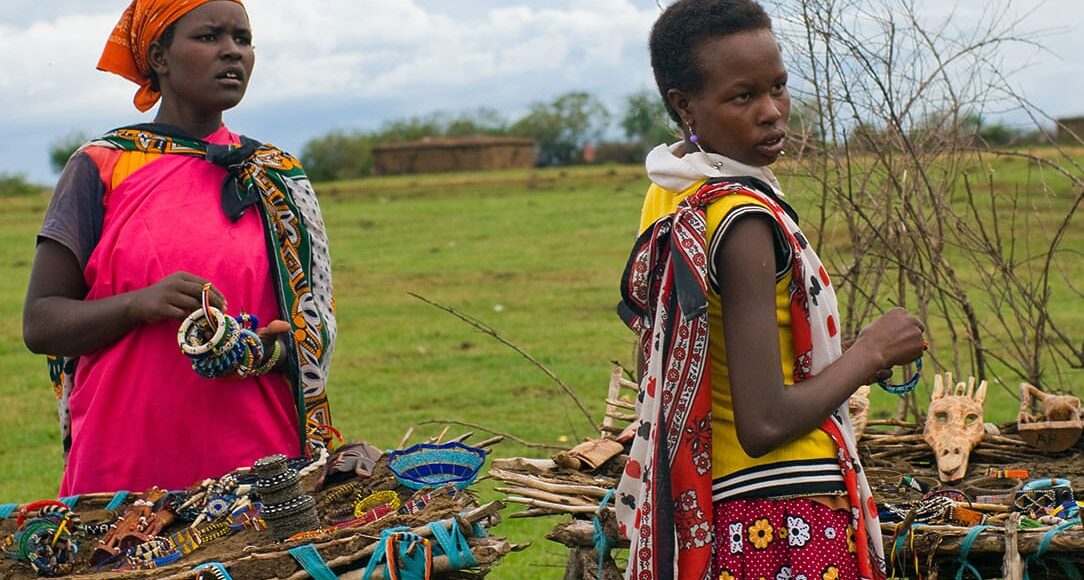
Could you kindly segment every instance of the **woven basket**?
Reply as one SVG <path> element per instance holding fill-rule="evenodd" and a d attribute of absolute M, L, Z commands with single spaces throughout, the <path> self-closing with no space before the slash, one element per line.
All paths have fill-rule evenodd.
<path fill-rule="evenodd" d="M 392 451 L 389 456 L 388 466 L 400 483 L 415 490 L 425 487 L 439 487 L 446 484 L 452 484 L 458 489 L 462 489 L 471 484 L 478 475 L 487 455 L 484 450 L 457 442 L 449 442 L 438 444 L 420 443 L 403 450 Z"/>

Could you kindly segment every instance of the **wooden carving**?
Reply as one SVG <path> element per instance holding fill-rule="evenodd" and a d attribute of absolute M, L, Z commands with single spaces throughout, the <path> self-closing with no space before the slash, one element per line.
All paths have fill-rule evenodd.
<path fill-rule="evenodd" d="M 865 430 L 868 420 L 870 401 L 869 397 L 870 389 L 870 385 L 863 385 L 850 396 L 848 403 L 849 413 L 853 428 L 856 440 L 861 438 Z"/>
<path fill-rule="evenodd" d="M 961 480 L 965 476 L 971 451 L 982 439 L 984 432 L 983 406 L 987 389 L 987 381 L 982 381 L 976 390 L 974 377 L 970 377 L 966 383 L 962 382 L 953 385 L 951 372 L 934 376 L 934 389 L 926 418 L 924 440 L 934 449 L 939 479 L 943 482 L 953 482 Z"/>
<path fill-rule="evenodd" d="M 1046 452 L 1056 452 L 1063 451 L 1073 446 L 1079 439 L 1084 428 L 1084 415 L 1079 398 L 1071 395 L 1054 395 L 1045 393 L 1031 384 L 1022 382 L 1020 392 L 1020 409 L 1018 417 L 1018 434 L 1031 446 Z"/>

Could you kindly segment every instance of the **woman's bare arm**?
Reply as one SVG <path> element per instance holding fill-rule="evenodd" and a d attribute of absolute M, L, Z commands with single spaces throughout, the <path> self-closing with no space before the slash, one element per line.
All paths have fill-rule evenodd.
<path fill-rule="evenodd" d="M 723 310 L 723 324 L 737 435 L 747 454 L 757 458 L 815 429 L 862 384 L 868 384 L 880 369 L 916 359 L 922 353 L 922 324 L 903 309 L 894 309 L 864 329 L 846 352 L 819 374 L 792 388 L 785 388 L 781 369 L 775 297 L 775 258 L 773 248 L 773 224 L 768 216 L 749 216 L 738 220 L 728 231 L 716 256 Z"/>

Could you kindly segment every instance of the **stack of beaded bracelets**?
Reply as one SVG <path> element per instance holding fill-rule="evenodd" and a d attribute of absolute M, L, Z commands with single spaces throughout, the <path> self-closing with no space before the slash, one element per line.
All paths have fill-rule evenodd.
<path fill-rule="evenodd" d="M 207 298 L 209 288 L 205 286 L 203 306 L 190 314 L 180 326 L 177 337 L 178 345 L 191 362 L 193 369 L 199 374 L 207 378 L 217 378 L 232 374 L 242 377 L 255 376 L 265 374 L 273 368 L 281 356 L 281 344 L 276 340 L 269 356 L 265 356 L 265 351 L 262 341 L 255 332 L 259 322 L 255 316 L 243 313 L 235 318 L 210 305 Z"/>

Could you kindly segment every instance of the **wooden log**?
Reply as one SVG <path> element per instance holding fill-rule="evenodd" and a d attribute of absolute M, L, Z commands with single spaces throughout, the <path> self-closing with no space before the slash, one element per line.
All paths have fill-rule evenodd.
<path fill-rule="evenodd" d="M 919 427 L 918 424 L 905 421 L 895 418 L 889 418 L 885 419 L 871 419 L 867 421 L 867 428 L 873 426 L 891 426 L 911 429 L 916 431 Z"/>
<path fill-rule="evenodd" d="M 449 440 L 451 442 L 463 442 L 465 441 L 474 435 L 474 432 L 470 431 L 462 434 Z"/>
<path fill-rule="evenodd" d="M 611 399 L 606 399 L 606 403 L 615 407 L 631 410 L 635 410 L 636 406 L 634 403 L 618 399 Z"/>
<path fill-rule="evenodd" d="M 251 560 L 266 560 L 287 557 L 282 544 L 262 547 L 263 552 L 255 552 L 234 560 L 222 563 L 227 569 L 240 563 Z M 498 513 L 506 505 L 501 501 L 494 501 L 460 514 L 461 519 L 471 524 L 490 518 Z M 371 556 L 377 548 L 375 538 L 372 543 L 356 552 L 330 560 L 327 564 L 332 567 L 344 566 Z M 356 541 L 356 535 L 324 541 L 314 541 L 313 543 L 318 550 L 341 544 Z M 160 578 L 160 580 L 192 580 L 191 562 L 177 567 L 183 567 L 184 571 Z M 409 530 L 415 534 L 425 537 L 432 537 L 432 531 L 427 525 Z M 298 580 L 311 577 L 302 570 L 290 576 L 285 580 Z M 439 521 L 449 528 L 453 519 L 449 518 Z M 470 534 L 470 525 L 463 529 L 464 534 Z"/>
<path fill-rule="evenodd" d="M 1005 551 L 1003 562 L 1002 572 L 1004 580 L 1022 580 L 1022 563 L 1019 551 L 1017 530 L 1019 522 L 1019 513 L 1011 513 L 1005 526 Z"/>
<path fill-rule="evenodd" d="M 877 435 L 871 435 L 867 433 L 866 438 L 874 439 L 885 443 L 896 442 L 894 443 L 917 442 L 924 442 L 924 436 L 920 434 L 894 435 L 893 434 Z"/>
<path fill-rule="evenodd" d="M 926 526 L 915 529 L 914 545 L 922 555 L 930 552 L 928 544 L 933 542 L 936 537 L 937 542 L 932 551 L 937 555 L 958 555 L 965 535 L 971 528 L 953 526 Z M 1077 527 L 1060 531 L 1054 535 L 1045 553 L 1053 555 L 1058 553 L 1076 555 L 1084 555 L 1084 532 Z M 1003 554 L 1005 549 L 1003 528 L 994 528 L 983 532 L 975 540 L 970 551 L 971 554 Z M 1018 553 L 1024 555 L 1034 553 L 1042 540 L 1043 534 L 1052 528 L 1040 528 L 1018 532 L 1017 537 Z M 903 545 L 904 556 L 910 558 L 912 541 L 907 541 Z M 891 537 L 891 528 L 887 533 L 886 537 Z"/>
<path fill-rule="evenodd" d="M 556 468 L 556 463 L 550 459 L 531 459 L 518 457 L 516 458 L 506 458 L 494 459 L 491 463 L 491 468 L 505 469 L 517 471 L 529 471 L 537 473 L 544 473 L 552 471 Z"/>
<path fill-rule="evenodd" d="M 591 501 L 572 496 L 557 494 L 535 489 L 523 487 L 495 487 L 496 491 L 512 495 L 517 495 L 568 505 L 591 506 L 593 505 L 597 507 L 597 503 L 592 503 Z"/>
<path fill-rule="evenodd" d="M 506 541 L 488 543 L 482 546 L 472 547 L 471 554 L 478 565 L 471 569 L 486 568 L 513 550 L 513 545 Z M 435 574 L 451 572 L 457 570 L 451 563 L 447 555 L 433 556 L 431 571 Z M 339 575 L 339 580 L 362 580 L 364 576 L 364 569 L 357 569 L 348 571 Z M 370 577 L 374 580 L 384 580 L 383 566 L 378 566 Z M 287 580 L 300 580 L 311 577 L 306 573 L 302 572 L 289 577 Z M 332 566 L 330 561 L 328 566 Z"/>
<path fill-rule="evenodd" d="M 583 580 L 584 576 L 583 565 L 583 561 L 579 556 L 577 548 L 569 548 L 569 555 L 562 580 Z"/>
<path fill-rule="evenodd" d="M 579 484 L 558 483 L 537 477 L 529 476 L 501 469 L 490 469 L 489 473 L 492 478 L 553 493 L 583 495 L 600 499 L 604 498 L 609 491 L 602 487 Z"/>
<path fill-rule="evenodd" d="M 377 542 L 374 542 L 356 553 L 334 558 L 326 563 L 333 568 L 348 565 L 371 557 L 377 549 Z M 493 516 L 503 508 L 503 503 L 498 501 L 474 509 L 459 515 L 462 519 L 469 523 L 473 523 Z M 432 537 L 432 529 L 427 525 L 412 529 L 411 532 L 423 537 Z M 287 578 L 286 580 L 301 580 L 310 576 L 303 570 Z M 476 559 L 481 563 L 478 559 L 487 557 L 489 553 L 484 550 L 472 550 Z M 441 524 L 449 528 L 454 519 L 450 518 L 439 521 Z M 464 534 L 469 534 L 470 526 L 462 529 Z M 318 551 L 321 544 L 316 544 Z M 507 551 L 511 550 L 510 544 Z M 360 574 L 357 578 L 361 578 Z"/>
<path fill-rule="evenodd" d="M 594 547 L 594 525 L 592 521 L 583 519 L 574 519 L 569 521 L 560 523 L 553 528 L 546 536 L 549 540 L 560 543 L 569 547 Z M 616 543 L 615 548 L 629 548 L 629 541 L 625 538 L 610 536 L 610 541 Z"/>
<path fill-rule="evenodd" d="M 579 576 L 575 576 L 575 580 L 623 580 L 623 572 L 616 565 L 611 556 L 604 560 L 603 567 L 600 574 L 597 552 L 594 549 L 578 548 L 572 550 L 570 554 L 570 560 L 576 560 L 576 568 L 579 572 Z"/>
<path fill-rule="evenodd" d="M 511 513 L 507 517 L 510 519 L 516 519 L 532 517 L 546 517 L 558 515 L 564 515 L 560 512 L 541 508 L 533 508 Z"/>
<path fill-rule="evenodd" d="M 576 514 L 589 514 L 599 512 L 598 506 L 574 506 L 519 496 L 510 496 L 505 499 L 511 503 L 516 503 L 536 507 L 550 509 L 557 511 Z M 607 507 L 606 510 L 612 510 L 612 507 Z"/>
<path fill-rule="evenodd" d="M 400 441 L 396 449 L 404 449 L 408 441 L 414 432 L 414 426 L 410 426 L 406 431 Z"/>
<path fill-rule="evenodd" d="M 479 447 L 485 449 L 492 446 L 504 441 L 505 437 L 502 435 L 497 435 L 484 440 L 476 445 Z"/>
<path fill-rule="evenodd" d="M 604 416 L 602 424 L 600 427 L 600 436 L 605 437 L 606 433 L 605 428 L 613 426 L 613 418 L 610 413 L 616 412 L 616 407 L 609 401 L 612 399 L 617 399 L 620 391 L 620 381 L 622 370 L 619 365 L 614 365 L 611 370 L 611 373 L 606 400 L 607 405 L 604 411 Z"/>

